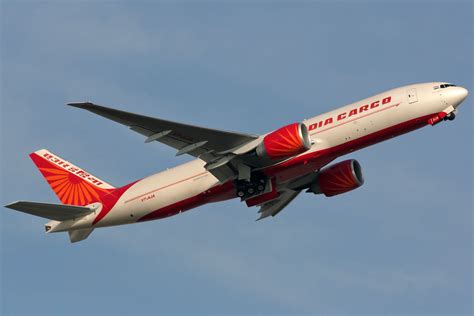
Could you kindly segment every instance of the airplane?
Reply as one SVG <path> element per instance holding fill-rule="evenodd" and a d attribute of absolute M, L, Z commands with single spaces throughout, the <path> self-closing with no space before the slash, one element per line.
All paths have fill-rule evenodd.
<path fill-rule="evenodd" d="M 433 126 L 455 118 L 458 107 L 468 95 L 468 89 L 445 82 L 431 82 L 395 88 L 309 119 L 290 124 L 263 135 L 256 135 L 218 130 L 175 122 L 131 113 L 86 102 L 68 103 L 72 107 L 86 110 L 126 126 L 131 130 L 145 136 L 145 144 L 157 141 L 177 149 L 176 156 L 187 154 L 197 158 L 178 166 L 119 187 L 115 187 L 45 149 L 32 152 L 30 156 L 62 204 L 17 201 L 5 207 L 49 219 L 45 226 L 46 233 L 67 232 L 72 243 L 86 239 L 95 228 L 135 223 L 166 218 L 205 204 L 238 198 L 249 207 L 259 207 L 259 220 L 279 213 L 302 191 L 331 197 L 351 191 L 363 185 L 364 179 L 360 162 L 350 159 L 331 164 L 337 158 L 363 148 L 429 125 Z"/>

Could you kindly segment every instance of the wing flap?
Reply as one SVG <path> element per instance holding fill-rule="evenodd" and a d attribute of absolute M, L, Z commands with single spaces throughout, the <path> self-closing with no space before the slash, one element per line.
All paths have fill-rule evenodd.
<path fill-rule="evenodd" d="M 78 218 L 84 216 L 93 212 L 93 209 L 86 207 L 75 206 L 69 205 L 55 204 L 34 202 L 26 201 L 18 201 L 11 204 L 5 206 L 5 207 L 33 215 L 57 221 L 61 221 Z"/>
<path fill-rule="evenodd" d="M 298 191 L 287 189 L 280 191 L 279 197 L 266 203 L 262 205 L 258 213 L 260 213 L 260 216 L 257 221 L 265 218 L 271 216 L 275 216 L 285 208 L 292 200 L 296 198 L 301 191 Z"/>

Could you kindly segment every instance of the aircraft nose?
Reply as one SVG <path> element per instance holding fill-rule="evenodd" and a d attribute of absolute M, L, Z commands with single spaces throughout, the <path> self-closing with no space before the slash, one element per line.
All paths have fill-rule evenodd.
<path fill-rule="evenodd" d="M 457 86 L 459 87 L 451 87 L 448 92 L 447 90 L 446 93 L 445 98 L 446 102 L 455 107 L 455 108 L 461 104 L 468 95 L 469 92 L 466 88 Z"/>
<path fill-rule="evenodd" d="M 468 96 L 469 92 L 466 88 L 462 87 L 458 87 L 460 90 L 459 94 L 461 101 L 459 102 L 463 102 L 466 97 Z"/>

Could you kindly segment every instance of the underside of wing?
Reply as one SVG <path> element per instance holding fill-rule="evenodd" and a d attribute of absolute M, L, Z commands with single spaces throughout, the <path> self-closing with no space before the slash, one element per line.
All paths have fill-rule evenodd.
<path fill-rule="evenodd" d="M 257 220 L 260 220 L 267 217 L 276 215 L 284 209 L 292 200 L 296 198 L 301 191 L 297 191 L 289 189 L 285 189 L 280 191 L 278 197 L 261 205 L 259 212 L 260 216 Z"/>
<path fill-rule="evenodd" d="M 94 211 L 87 207 L 74 206 L 70 205 L 55 204 L 34 202 L 24 201 L 18 201 L 11 204 L 5 206 L 5 207 L 33 215 L 57 221 L 61 221 L 78 218 L 86 215 Z"/>

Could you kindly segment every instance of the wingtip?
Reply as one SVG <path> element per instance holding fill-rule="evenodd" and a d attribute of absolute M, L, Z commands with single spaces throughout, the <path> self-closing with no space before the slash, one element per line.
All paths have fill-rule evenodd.
<path fill-rule="evenodd" d="M 86 109 L 92 107 L 94 104 L 92 102 L 86 101 L 88 102 L 71 102 L 66 104 L 69 106 L 79 108 Z"/>
<path fill-rule="evenodd" d="M 11 203 L 10 203 L 6 205 L 3 206 L 10 209 L 15 209 L 14 207 L 19 203 L 22 201 L 16 201 Z"/>

